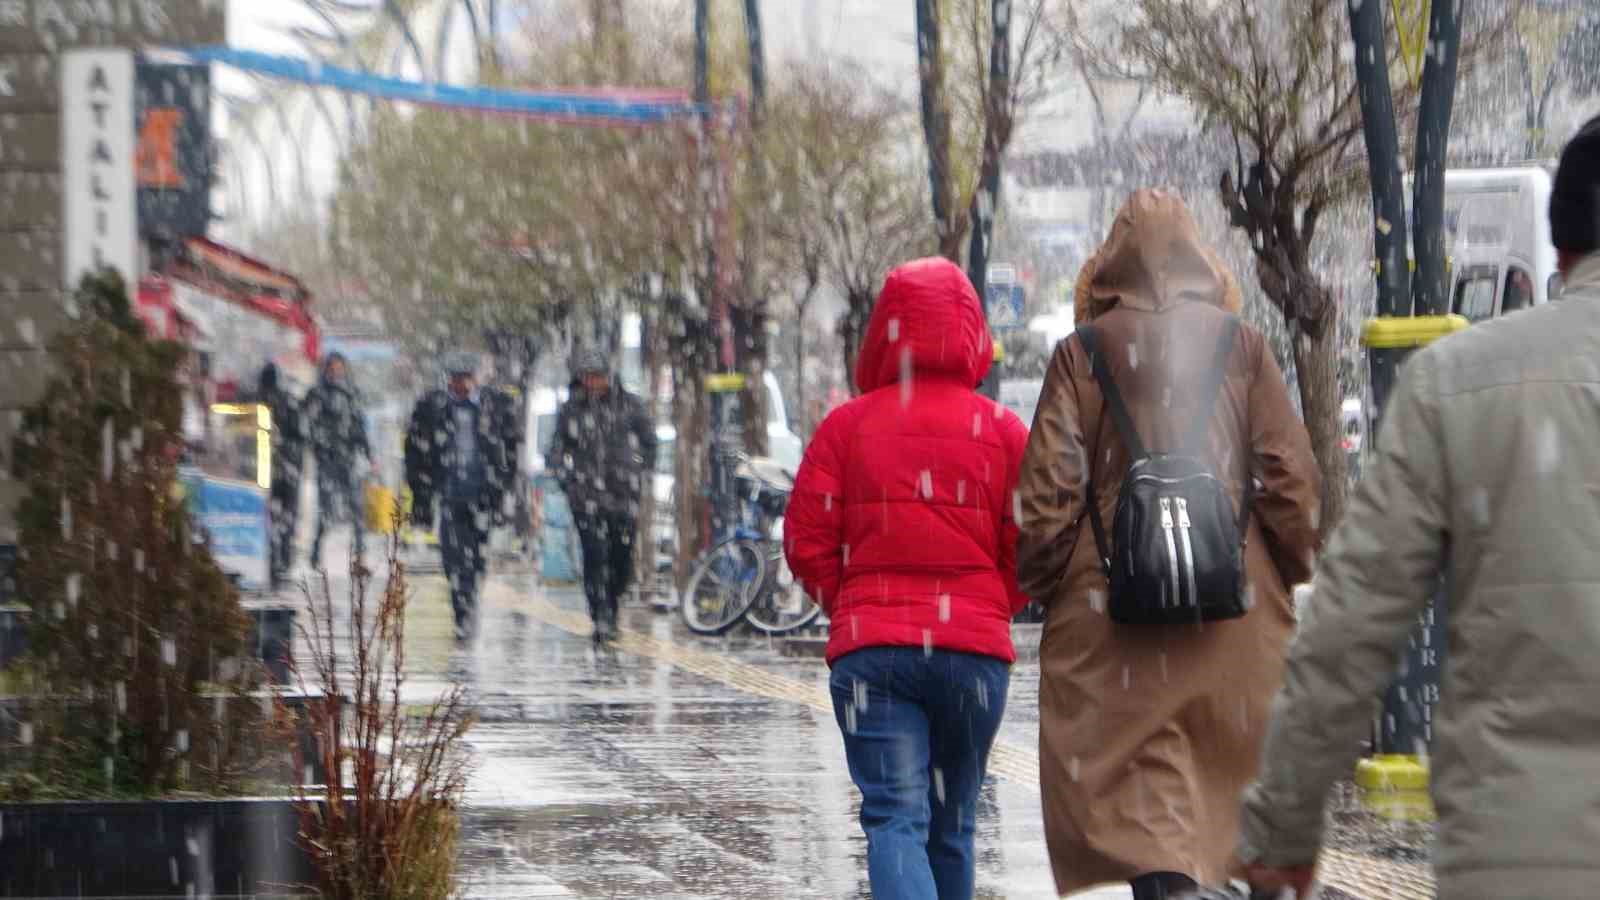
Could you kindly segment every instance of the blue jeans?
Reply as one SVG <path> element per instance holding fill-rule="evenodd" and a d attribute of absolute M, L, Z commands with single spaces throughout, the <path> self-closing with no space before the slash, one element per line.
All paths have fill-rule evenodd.
<path fill-rule="evenodd" d="M 975 888 L 974 840 L 977 802 L 989 752 L 1003 715 L 1009 681 L 1009 664 L 997 658 L 940 650 L 898 647 L 868 647 L 836 660 L 829 681 L 836 717 L 842 731 L 850 774 L 862 795 L 860 821 L 867 838 L 869 876 L 874 900 L 972 900 Z"/>

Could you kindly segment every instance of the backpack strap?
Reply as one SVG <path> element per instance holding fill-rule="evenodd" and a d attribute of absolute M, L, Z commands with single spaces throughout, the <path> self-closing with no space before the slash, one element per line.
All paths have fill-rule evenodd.
<path fill-rule="evenodd" d="M 1089 358 L 1092 373 L 1098 383 L 1122 440 L 1134 460 L 1142 460 L 1148 455 L 1112 374 L 1100 343 L 1099 331 L 1091 325 L 1080 325 L 1076 330 Z"/>
<path fill-rule="evenodd" d="M 1100 386 L 1106 403 L 1102 405 L 1102 415 L 1107 404 L 1112 406 L 1118 419 L 1118 427 L 1136 458 L 1144 456 L 1142 444 L 1122 402 L 1119 391 L 1104 363 L 1099 344 L 1099 333 L 1092 325 L 1079 325 L 1076 332 L 1090 362 L 1091 370 Z M 1086 504 L 1097 555 L 1104 575 L 1109 583 L 1111 578 L 1111 562 L 1108 549 L 1108 542 L 1094 486 L 1094 461 L 1098 453 L 1100 428 L 1096 428 L 1096 444 L 1088 457 L 1085 472 Z M 1133 441 L 1126 440 L 1130 434 Z"/>

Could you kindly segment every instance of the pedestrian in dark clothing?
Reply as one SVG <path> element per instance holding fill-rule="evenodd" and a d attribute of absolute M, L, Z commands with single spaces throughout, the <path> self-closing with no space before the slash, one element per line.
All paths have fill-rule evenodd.
<path fill-rule="evenodd" d="M 597 644 L 616 637 L 618 601 L 631 582 L 640 498 L 646 474 L 654 469 L 657 444 L 654 426 L 640 398 L 611 383 L 605 354 L 590 350 L 580 355 L 574 369 L 579 382 L 559 412 L 549 460 L 567 498 L 580 535 L 585 590 Z"/>
<path fill-rule="evenodd" d="M 322 539 L 336 512 L 342 508 L 349 517 L 353 528 L 354 554 L 360 556 L 363 546 L 363 501 L 354 469 L 358 455 L 371 465 L 372 457 L 359 398 L 351 382 L 346 359 L 340 353 L 332 353 L 325 359 L 318 384 L 307 393 L 302 405 L 303 421 L 307 429 L 317 467 L 318 517 L 311 555 L 312 568 L 319 568 Z"/>
<path fill-rule="evenodd" d="M 294 537 L 296 532 L 305 441 L 299 404 L 280 383 L 278 368 L 269 362 L 261 372 L 258 384 L 258 401 L 268 406 L 271 417 L 271 467 L 270 498 L 271 544 L 269 564 L 273 588 L 280 586 L 292 566 Z"/>
<path fill-rule="evenodd" d="M 448 388 L 427 393 L 414 408 L 405 444 L 406 481 L 411 490 L 413 523 L 426 527 L 433 524 L 434 504 L 438 504 L 438 534 L 444 570 L 449 581 L 456 637 L 464 641 L 475 633 L 478 588 L 487 568 L 485 548 L 492 523 L 502 514 L 507 494 L 515 482 L 518 439 L 514 400 L 500 391 L 476 386 L 477 360 L 473 354 L 454 354 L 447 360 Z"/>

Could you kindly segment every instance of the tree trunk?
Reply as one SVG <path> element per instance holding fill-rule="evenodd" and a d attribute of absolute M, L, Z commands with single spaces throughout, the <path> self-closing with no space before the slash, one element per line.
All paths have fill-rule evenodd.
<path fill-rule="evenodd" d="M 804 444 L 808 444 L 815 424 L 812 420 L 808 406 L 806 366 L 806 347 L 805 332 L 808 312 L 817 289 L 817 278 L 808 275 L 807 287 L 797 305 L 797 316 L 794 339 L 795 367 L 794 373 L 795 385 L 796 409 L 790 421 L 798 423 L 797 433 Z"/>
<path fill-rule="evenodd" d="M 1516 38 L 1516 53 L 1520 71 L 1523 92 L 1525 137 L 1523 155 L 1525 159 L 1532 159 L 1536 156 L 1542 123 L 1539 117 L 1543 109 L 1537 109 L 1538 104 L 1535 92 L 1531 57 L 1524 38 L 1518 33 Z"/>
<path fill-rule="evenodd" d="M 652 424 L 660 421 L 659 383 L 659 336 L 661 313 L 646 300 L 640 306 L 640 343 L 641 387 L 646 395 L 643 400 Z M 636 583 L 647 586 L 653 583 L 656 563 L 655 544 L 656 501 L 653 486 L 654 473 L 647 470 L 644 474 L 644 484 L 641 493 L 636 535 L 635 561 Z"/>
<path fill-rule="evenodd" d="M 1315 457 L 1323 478 L 1319 530 L 1325 538 L 1342 517 L 1348 492 L 1347 462 L 1343 446 L 1340 416 L 1342 398 L 1337 373 L 1339 338 L 1336 322 L 1330 322 L 1316 337 L 1304 332 L 1294 340 L 1293 345 L 1303 416 Z M 1330 318 L 1337 318 L 1330 303 Z"/>
<path fill-rule="evenodd" d="M 752 304 L 739 311 L 736 321 L 737 344 L 741 359 L 740 371 L 745 377 L 745 388 L 741 391 L 740 408 L 741 424 L 746 452 L 755 456 L 765 456 L 770 452 L 767 430 L 768 412 L 768 393 L 765 386 L 768 352 L 765 310 Z"/>
<path fill-rule="evenodd" d="M 1431 4 L 1428 51 L 1425 55 L 1418 120 L 1413 207 L 1416 219 L 1414 240 L 1417 268 L 1413 283 L 1412 307 L 1417 315 L 1438 315 L 1448 311 L 1447 263 L 1443 229 L 1444 173 L 1459 54 L 1461 24 L 1458 3 L 1439 2 Z"/>
<path fill-rule="evenodd" d="M 858 390 L 854 376 L 855 368 L 865 331 L 870 318 L 874 300 L 870 293 L 853 289 L 847 297 L 847 312 L 839 319 L 838 330 L 841 341 L 846 383 L 851 394 L 855 395 Z"/>
<path fill-rule="evenodd" d="M 709 103 L 710 98 L 709 79 L 709 0 L 695 0 L 694 11 L 694 95 L 696 102 L 703 105 Z M 702 122 L 706 114 L 702 110 Z"/>
<path fill-rule="evenodd" d="M 679 355 L 673 368 L 673 417 L 677 444 L 674 455 L 674 491 L 677 544 L 675 579 L 678 589 L 683 589 L 694 560 L 709 544 L 711 534 L 709 497 L 711 416 L 705 378 L 712 370 L 710 323 L 686 322 L 684 330 L 678 337 L 688 349 Z"/>
<path fill-rule="evenodd" d="M 916 0 L 916 20 L 918 36 L 918 73 L 920 89 L 921 118 L 927 151 L 932 205 L 940 254 L 959 264 L 962 230 L 957 227 L 954 192 L 950 165 L 951 127 L 948 100 L 945 90 L 945 72 L 942 48 L 939 0 Z"/>
<path fill-rule="evenodd" d="M 741 398 L 742 423 L 746 449 L 751 455 L 766 456 L 770 451 L 767 431 L 768 397 L 764 382 L 768 353 L 766 329 L 767 287 L 759 283 L 765 253 L 767 178 L 766 160 L 761 139 L 766 112 L 766 80 L 763 37 L 758 0 L 745 0 L 744 4 L 751 97 L 747 148 L 755 200 L 744 210 L 740 273 L 742 283 L 745 333 L 735 348 L 740 361 L 739 370 L 745 375 L 746 385 Z"/>

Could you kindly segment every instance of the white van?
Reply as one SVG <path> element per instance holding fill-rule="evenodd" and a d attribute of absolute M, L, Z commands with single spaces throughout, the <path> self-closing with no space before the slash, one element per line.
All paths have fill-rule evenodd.
<path fill-rule="evenodd" d="M 1559 298 L 1560 279 L 1547 216 L 1553 178 L 1543 167 L 1529 166 L 1503 169 L 1459 169 L 1446 171 L 1444 223 L 1446 251 L 1450 259 L 1451 311 L 1476 322 Z"/>

